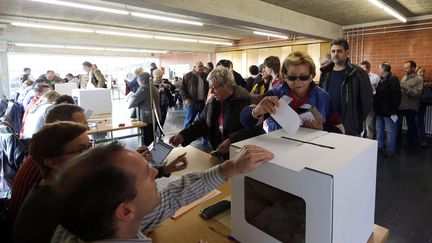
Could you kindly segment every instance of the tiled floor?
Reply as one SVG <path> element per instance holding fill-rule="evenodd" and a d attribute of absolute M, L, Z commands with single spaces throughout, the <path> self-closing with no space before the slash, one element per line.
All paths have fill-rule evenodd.
<path fill-rule="evenodd" d="M 390 229 L 389 243 L 432 243 L 432 145 L 426 148 L 409 148 L 402 147 L 396 156 L 389 158 L 378 156 L 375 223 Z M 182 129 L 183 119 L 183 113 L 181 107 L 175 107 L 170 110 L 165 125 L 165 141 Z M 115 101 L 114 107 L 119 107 L 115 110 L 122 110 L 123 114 L 127 114 L 124 102 L 119 102 Z M 138 146 L 138 139 L 131 138 L 126 141 L 127 146 L 132 147 Z M 196 140 L 192 145 L 206 151 L 210 149 Z"/>

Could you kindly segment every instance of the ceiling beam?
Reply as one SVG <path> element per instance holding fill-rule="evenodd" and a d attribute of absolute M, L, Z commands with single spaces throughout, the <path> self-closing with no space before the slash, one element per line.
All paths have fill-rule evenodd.
<path fill-rule="evenodd" d="M 290 34 L 306 35 L 311 37 L 329 39 L 339 38 L 342 37 L 342 26 L 318 18 L 303 14 L 267 3 L 257 0 L 239 0 L 235 1 L 229 0 L 220 0 L 216 1 L 210 0 L 203 0 L 199 1 L 193 0 L 104 0 L 112 3 L 156 10 L 196 17 L 202 19 L 205 24 L 207 20 L 212 24 L 233 27 L 272 31 L 281 33 Z"/>

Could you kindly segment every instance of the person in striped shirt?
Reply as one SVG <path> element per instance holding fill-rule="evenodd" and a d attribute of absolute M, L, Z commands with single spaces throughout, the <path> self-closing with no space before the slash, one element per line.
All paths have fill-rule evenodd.
<path fill-rule="evenodd" d="M 194 201 L 225 182 L 225 180 L 235 175 L 251 171 L 273 158 L 273 154 L 262 148 L 252 145 L 245 145 L 236 157 L 205 171 L 188 174 L 173 182 L 166 188 L 158 192 L 155 180 L 158 171 L 149 166 L 146 160 L 135 151 L 127 149 L 116 141 L 90 150 L 75 158 L 60 175 L 54 188 L 59 224 L 51 242 L 106 242 L 152 242 L 144 234 L 150 231 L 166 219 L 174 214 L 177 209 Z"/>

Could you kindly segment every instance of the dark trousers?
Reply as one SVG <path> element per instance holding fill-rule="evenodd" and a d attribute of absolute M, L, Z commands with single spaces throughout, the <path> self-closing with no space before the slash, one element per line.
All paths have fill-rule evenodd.
<path fill-rule="evenodd" d="M 419 108 L 417 112 L 416 120 L 417 128 L 418 139 L 420 144 L 426 144 L 426 139 L 425 126 L 424 119 L 426 111 L 427 106 L 428 105 L 424 103 L 420 103 Z"/>
<path fill-rule="evenodd" d="M 417 112 L 414 110 L 400 110 L 399 112 L 398 119 L 398 123 L 399 137 L 401 134 L 403 117 L 405 117 L 407 122 L 408 129 L 407 131 L 408 145 L 416 145 L 417 143 L 417 130 L 416 123 L 415 121 Z"/>
<path fill-rule="evenodd" d="M 149 146 L 154 140 L 153 128 L 153 124 L 152 123 L 148 123 L 147 126 L 143 127 L 144 141 L 144 145 Z"/>

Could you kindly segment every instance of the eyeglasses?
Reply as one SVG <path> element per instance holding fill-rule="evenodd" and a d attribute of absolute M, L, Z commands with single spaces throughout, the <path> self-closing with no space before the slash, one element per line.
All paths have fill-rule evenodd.
<path fill-rule="evenodd" d="M 213 86 L 215 85 L 211 85 L 210 84 L 209 89 L 215 90 L 220 88 L 224 85 Z"/>
<path fill-rule="evenodd" d="M 302 75 L 298 76 L 288 75 L 287 78 L 287 80 L 292 81 L 300 80 L 301 81 L 308 81 L 310 79 L 310 75 Z"/>
<path fill-rule="evenodd" d="M 62 153 L 62 155 L 66 155 L 77 154 L 81 153 L 91 148 L 92 146 L 93 148 L 93 144 L 92 143 L 88 143 L 90 144 L 85 145 L 78 149 L 73 151 L 67 152 Z"/>

